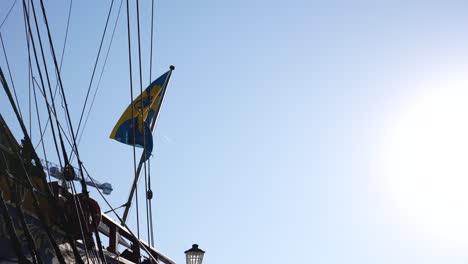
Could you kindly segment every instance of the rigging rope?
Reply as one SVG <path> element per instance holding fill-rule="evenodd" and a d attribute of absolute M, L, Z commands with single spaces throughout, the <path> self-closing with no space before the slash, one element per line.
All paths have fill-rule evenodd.
<path fill-rule="evenodd" d="M 114 25 L 113 30 L 108 48 L 107 50 L 105 59 L 101 71 L 97 85 L 96 89 L 95 89 L 91 103 L 86 116 L 85 121 L 81 130 L 81 134 L 79 135 L 78 142 L 78 146 L 80 143 L 87 124 L 89 118 L 94 105 L 94 104 L 98 90 L 99 92 L 100 85 L 105 68 L 107 64 L 108 58 L 113 41 L 120 15 L 123 2 L 123 0 L 121 0 L 117 14 L 117 17 Z"/>
<path fill-rule="evenodd" d="M 27 44 L 28 56 L 28 79 L 30 94 L 31 94 L 31 83 L 33 84 L 32 85 L 34 96 L 35 105 L 37 117 L 39 127 L 39 131 L 42 131 L 40 118 L 35 87 L 34 82 L 31 82 L 31 79 L 35 79 L 34 78 L 32 70 L 31 56 L 30 45 L 30 40 L 28 36 L 28 29 L 26 25 L 26 20 L 24 24 L 25 28 L 25 35 Z M 48 165 L 44 142 L 43 143 L 43 138 L 44 134 L 42 132 L 40 141 L 42 144 L 42 148 L 44 157 L 46 161 L 47 177 L 48 175 L 49 183 L 51 180 Z M 30 134 L 31 136 L 32 124 L 31 95 L 30 96 L 29 102 L 29 106 L 30 126 Z M 39 144 L 33 149 L 36 150 L 39 145 Z M 48 119 L 46 126 L 47 128 L 47 125 L 50 119 Z M 45 129 L 44 132 L 45 134 Z"/>
<path fill-rule="evenodd" d="M 149 220 L 150 228 L 151 240 L 150 238 L 151 244 L 149 245 L 154 246 L 154 231 L 153 224 L 152 205 L 152 200 L 153 194 L 151 188 L 151 165 L 150 167 L 151 161 L 148 161 L 148 176 L 149 174 L 148 181 L 148 187 L 147 196 L 149 208 L 149 213 L 150 217 Z M 152 197 L 148 198 L 149 194 Z"/>
<path fill-rule="evenodd" d="M 41 7 L 44 20 L 47 30 L 47 34 L 54 64 L 63 97 L 63 103 L 64 103 L 67 120 L 69 124 L 72 135 L 73 144 L 73 148 L 78 161 L 78 164 L 81 176 L 81 180 L 82 192 L 86 198 L 90 198 L 89 197 L 83 171 L 82 164 L 77 147 L 76 138 L 71 120 L 67 102 L 65 95 L 63 84 L 61 77 L 59 68 L 58 66 L 54 48 L 46 14 L 43 0 L 40 0 Z M 68 160 L 65 153 L 64 153 L 66 161 L 66 165 L 68 164 Z M 33 11 L 34 9 L 34 4 L 32 3 Z M 87 216 L 84 218 L 87 219 Z M 89 204 L 88 207 L 89 210 Z"/>
<path fill-rule="evenodd" d="M 7 84 L 0 67 L 0 74 L 2 78 L 2 83 L 13 107 L 25 135 L 25 147 L 33 149 L 32 148 L 31 142 L 23 123 L 21 118 L 15 106 L 12 98 L 9 92 Z M 63 263 L 64 261 L 53 238 L 51 237 L 48 229 L 45 224 L 42 212 L 38 211 L 38 215 L 44 225 L 50 241 L 53 244 L 60 262 Z M 25 15 L 27 18 L 29 29 L 27 32 L 31 38 L 33 44 L 35 55 L 36 61 L 36 65 L 39 66 L 33 38 L 31 33 L 29 19 L 26 8 L 25 1 L 23 0 L 23 7 Z M 23 165 L 23 168 L 31 190 L 35 207 L 38 209 L 38 204 L 36 199 L 31 181 L 26 170 Z M 36 153 L 33 150 L 33 156 L 37 167 L 42 171 L 42 167 Z M 72 240 L 70 240 L 75 256 L 79 255 L 76 249 Z M 48 187 L 45 189 L 49 190 L 49 198 L 51 197 L 51 193 Z M 82 262 L 81 258 L 77 258 L 77 261 Z M 38 67 L 38 70 L 41 76 L 40 66 Z M 36 21 L 36 29 L 37 27 L 37 19 Z M 41 77 L 41 81 L 43 84 L 43 80 Z M 50 117 L 50 109 L 49 112 L 49 119 Z M 39 39 L 40 36 L 38 32 Z M 44 180 L 46 178 L 41 178 Z M 50 91 L 50 84 L 49 89 Z M 42 43 L 41 46 L 42 49 Z"/>
<path fill-rule="evenodd" d="M 70 0 L 70 3 L 68 13 L 67 23 L 65 33 L 64 43 L 63 45 L 61 58 L 60 65 L 60 71 L 61 71 L 63 63 L 65 51 L 68 37 L 69 27 L 71 15 L 73 0 Z M 48 119 L 45 126 L 43 131 L 40 127 L 41 134 L 41 138 L 39 142 L 37 144 L 34 149 L 38 149 L 37 148 L 41 143 L 43 139 L 43 137 L 47 129 L 50 119 Z M 56 85 L 53 96 L 52 95 L 53 100 L 55 100 L 57 91 L 58 91 L 58 83 L 57 81 Z M 41 86 L 39 85 L 34 77 L 32 77 L 34 83 L 35 81 L 38 86 Z M 29 46 L 29 38 L 27 38 L 28 44 Z M 67 126 L 69 130 L 71 130 L 70 129 L 67 122 Z M 28 45 L 28 49 L 29 51 L 29 47 Z"/>
<path fill-rule="evenodd" d="M 62 69 L 63 61 L 66 48 L 66 46 L 68 38 L 69 27 L 71 15 L 73 0 L 70 0 L 70 3 L 68 12 L 67 23 L 66 27 L 65 34 L 64 42 L 62 50 L 60 65 L 59 70 L 61 73 Z M 58 81 L 57 82 L 56 80 L 56 84 L 53 97 L 53 100 L 55 100 L 59 85 Z M 69 131 L 68 131 L 71 137 L 71 130 L 70 126 L 66 122 L 67 127 Z M 63 102 L 63 95 L 60 93 Z M 62 108 L 64 108 L 63 104 L 62 103 Z M 58 79 L 58 75 L 57 77 L 56 75 L 57 81 Z"/>
<path fill-rule="evenodd" d="M 136 0 L 137 25 L 138 46 L 139 68 L 139 74 L 140 94 L 143 95 L 142 76 L 142 64 L 141 51 L 140 28 L 140 21 L 139 6 L 139 2 L 140 1 Z M 145 156 L 145 163 L 147 159 L 146 144 L 147 144 L 146 139 L 146 130 L 142 128 L 143 134 L 143 147 L 144 151 L 143 152 Z M 138 193 L 138 185 L 137 187 L 136 194 L 137 220 L 139 223 L 139 216 Z M 145 193 L 146 195 L 147 179 L 147 173 L 146 166 L 144 163 L 144 169 L 145 189 Z M 148 214 L 147 199 L 145 199 L 147 221 L 148 219 Z M 142 125 L 144 121 L 143 118 L 144 116 L 142 111 L 140 117 Z M 148 239 L 149 241 L 149 233 L 148 222 L 147 225 Z M 141 96 L 141 104 L 143 107 L 143 96 Z M 139 236 L 139 231 L 138 234 Z"/>
<path fill-rule="evenodd" d="M 145 158 L 144 170 L 145 192 L 145 197 L 146 219 L 147 235 L 147 239 L 150 240 L 150 230 L 148 221 L 149 217 L 148 203 L 147 194 L 147 172 L 146 161 L 148 157 L 146 157 L 147 154 L 146 149 L 146 131 L 147 130 L 143 129 L 143 146 Z M 142 64 L 141 49 L 140 26 L 140 21 L 139 2 L 140 1 L 136 0 L 137 25 L 138 46 L 139 64 L 139 78 L 140 90 L 140 94 L 143 94 L 142 77 Z M 137 189 L 136 195 L 137 201 L 137 220 L 139 216 L 138 209 L 139 211 L 138 204 L 138 186 Z M 144 121 L 143 118 L 143 113 L 140 117 L 141 120 L 142 125 Z M 143 96 L 141 96 L 141 104 L 143 107 Z"/>
<path fill-rule="evenodd" d="M 49 178 L 49 182 L 51 182 L 51 179 L 49 171 L 48 159 L 46 154 L 44 141 L 43 138 L 44 135 L 42 134 L 40 139 L 40 143 L 42 146 L 42 147 L 44 158 L 46 162 L 45 167 L 46 165 L 48 180 Z M 33 84 L 33 88 L 34 98 L 36 109 L 37 118 L 40 131 L 42 130 L 41 125 L 40 117 L 39 112 L 37 100 L 37 97 L 34 82 Z M 37 148 L 36 146 L 35 150 Z M 44 131 L 45 133 L 45 130 Z"/>
<path fill-rule="evenodd" d="M 148 195 L 151 194 L 151 198 L 152 198 L 151 182 L 151 175 L 150 166 L 151 162 L 152 161 L 148 160 L 148 187 L 146 191 L 147 193 L 147 200 L 148 205 L 149 209 L 149 220 L 151 239 L 149 238 L 151 247 L 152 246 L 154 246 L 154 231 L 153 226 L 152 207 L 152 202 L 151 204 L 152 199 L 149 199 L 148 200 Z M 151 1 L 151 29 L 150 50 L 150 60 L 149 79 L 150 84 L 152 80 L 152 75 L 153 53 L 153 42 L 154 20 L 154 1 Z"/>
<path fill-rule="evenodd" d="M 151 84 L 152 78 L 152 72 L 153 54 L 153 37 L 154 19 L 154 1 L 151 1 L 151 23 L 150 46 L 150 62 L 149 77 L 149 81 Z"/>
<path fill-rule="evenodd" d="M 63 96 L 63 102 L 65 107 L 65 111 L 68 123 L 69 123 L 71 132 L 72 132 L 72 137 L 74 148 L 75 153 L 77 157 L 79 168 L 82 175 L 81 186 L 82 184 L 82 190 L 86 197 L 88 196 L 87 189 L 84 178 L 83 173 L 81 166 L 81 161 L 76 144 L 76 138 L 71 120 L 67 102 L 64 90 L 59 67 L 57 62 L 56 55 L 51 35 L 43 0 L 40 0 L 41 8 L 44 20 L 46 26 L 48 39 L 56 72 L 59 82 L 60 86 L 60 90 Z M 66 161 L 66 166 L 69 161 L 65 155 Z M 33 12 L 34 10 L 34 5 L 32 1 Z"/>
<path fill-rule="evenodd" d="M 29 99 L 29 135 L 32 135 L 32 111 L 31 92 L 31 85 L 33 76 L 32 73 L 30 47 L 29 39 L 28 37 L 26 25 L 24 23 L 25 27 L 25 35 L 27 44 L 28 52 L 28 79 Z"/>
<path fill-rule="evenodd" d="M 110 209 L 112 210 L 105 211 L 104 214 L 107 214 L 113 210 L 116 210 L 124 207 L 127 206 L 127 203 L 125 203 L 120 206 L 113 208 Z"/>
<path fill-rule="evenodd" d="M 0 25 L 0 30 L 9 16 L 11 12 L 17 1 L 18 0 L 15 0 L 13 4 L 11 6 L 6 16 L 3 20 L 1 24 Z"/>
<path fill-rule="evenodd" d="M 67 24 L 65 33 L 65 37 L 62 52 L 60 66 L 60 70 L 61 70 L 63 62 L 66 46 L 67 41 L 68 37 L 69 25 L 72 7 L 73 0 L 71 0 L 70 3 L 68 14 Z M 37 148 L 41 142 L 44 135 L 47 129 L 50 119 L 48 119 L 44 128 L 44 130 L 40 129 L 41 133 L 41 140 L 37 144 L 35 147 L 36 150 Z M 57 91 L 58 91 L 58 83 L 57 81 L 56 85 L 53 96 L 52 95 L 53 100 L 55 100 Z M 40 86 L 37 82 L 37 80 L 33 77 L 32 76 L 33 81 L 39 86 Z M 71 134 L 70 129 L 67 122 L 67 126 L 69 130 L 70 135 Z"/>
<path fill-rule="evenodd" d="M 42 85 L 41 86 L 43 94 L 46 94 L 44 82 L 41 69 L 40 67 L 35 44 L 34 39 L 32 35 L 30 21 L 28 12 L 26 8 L 26 5 L 25 0 L 23 0 L 23 8 L 25 19 L 26 29 L 27 32 L 25 33 L 29 35 L 30 43 L 32 44 L 34 57 L 35 59 L 37 70 L 39 74 L 40 80 Z M 60 154 L 56 137 L 55 130 L 53 123 L 51 121 L 51 129 L 55 147 L 59 161 L 60 166 L 62 166 L 62 160 Z M 49 109 L 47 109 L 48 111 L 48 115 L 50 121 L 51 119 L 51 114 Z M 46 104 L 48 104 L 47 99 L 45 96 Z"/>
<path fill-rule="evenodd" d="M 101 51 L 105 37 L 107 30 L 108 24 L 111 14 L 114 2 L 114 0 L 112 0 L 111 3 L 106 21 L 103 34 L 102 35 L 101 40 L 96 58 L 91 77 L 85 99 L 81 113 L 77 130 L 76 129 L 76 133 L 78 136 L 81 125 L 86 107 L 88 101 L 89 95 L 93 81 L 97 66 L 100 56 Z"/>
<path fill-rule="evenodd" d="M 29 35 L 33 48 L 36 64 L 39 74 L 42 86 L 42 92 L 46 101 L 46 104 L 49 105 L 47 100 L 42 74 L 39 64 L 35 45 L 33 35 L 32 37 L 30 21 L 28 12 L 26 9 L 26 5 L 25 0 L 23 0 L 23 7 L 25 18 L 27 22 L 27 32 Z M 32 6 L 36 25 L 37 32 L 42 53 L 43 57 L 42 56 L 43 60 L 46 71 L 49 87 L 50 94 L 52 98 L 52 93 L 48 76 L 46 64 L 39 32 L 35 10 L 33 2 L 30 2 Z M 73 240 L 71 240 L 71 237 L 67 234 L 75 256 L 78 262 L 82 263 L 81 257 L 80 257 Z M 58 158 L 59 158 L 60 166 L 62 166 L 60 155 L 59 153 L 55 135 L 55 129 L 52 122 L 51 123 L 51 128 L 56 149 Z M 65 163 L 67 164 L 66 152 L 64 148 L 63 140 L 61 136 L 60 129 L 58 132 L 60 137 L 62 149 L 64 153 Z M 49 107 L 47 107 L 49 118 L 51 120 L 51 111 Z M 38 165 L 42 170 L 42 167 L 39 160 L 37 160 Z M 58 125 L 59 124 L 58 119 L 56 119 Z M 52 100 L 52 105 L 55 105 Z M 56 114 L 56 111 L 53 112 Z"/>
<path fill-rule="evenodd" d="M 130 20 L 129 0 L 127 0 L 127 22 L 128 50 L 129 64 L 130 86 L 130 105 L 132 105 L 133 105 L 133 87 L 132 70 L 131 49 L 131 41 Z M 136 163 L 136 148 L 134 143 L 133 146 L 133 160 L 134 170 L 134 174 L 135 176 L 137 172 Z M 136 128 L 134 124 L 132 127 L 133 131 L 133 142 L 135 142 L 135 140 Z M 137 214 L 137 223 L 138 239 L 139 237 L 139 223 L 138 212 Z M 132 106 L 131 111 L 132 117 L 134 117 L 134 107 Z"/>
<path fill-rule="evenodd" d="M 86 239 L 84 232 L 82 228 L 82 222 L 84 218 L 85 220 L 85 214 L 81 203 L 79 199 L 78 200 L 76 196 L 74 196 L 73 201 L 75 207 L 75 211 L 77 212 L 80 217 L 78 217 L 79 225 L 83 241 L 87 240 Z M 70 186 L 71 191 L 72 189 L 72 194 L 76 195 L 77 193 L 75 185 L 73 181 L 71 181 Z M 68 138 L 65 133 L 64 136 L 68 144 L 72 147 L 73 147 L 73 145 L 69 138 Z M 65 132 L 64 128 L 60 125 L 59 124 L 59 128 L 64 134 Z M 88 251 L 85 243 L 84 247 L 85 247 L 86 254 L 89 254 L 86 252 Z M 100 248 L 101 247 L 100 238 L 98 244 Z M 52 107 L 49 105 L 46 106 L 50 109 Z M 48 165 L 47 160 L 46 162 L 47 167 Z M 87 255 L 87 257 L 89 260 L 89 256 Z"/>
<path fill-rule="evenodd" d="M 135 194 L 136 206 L 136 213 L 137 225 L 137 229 L 138 239 L 140 239 L 140 232 L 139 221 L 140 223 L 139 218 L 139 208 L 138 191 L 138 186 L 135 191 L 136 195 Z"/>
<path fill-rule="evenodd" d="M 60 123 L 58 123 L 58 129 L 62 132 L 64 137 L 72 149 L 73 149 L 73 144 L 69 138 L 66 134 L 66 132 Z M 49 110 L 53 114 L 56 119 L 58 119 L 58 117 L 54 111 L 53 110 L 51 105 L 47 102 L 46 101 L 46 106 Z M 40 90 L 42 96 L 45 97 L 47 96 Z M 43 141 L 43 135 L 42 133 L 40 143 Z M 45 128 L 43 132 L 45 132 L 46 128 Z M 36 80 L 36 83 L 38 86 L 37 82 Z M 37 147 L 36 145 L 35 150 Z M 49 122 L 49 119 L 48 120 Z M 39 143 L 38 144 L 39 146 Z"/>
<path fill-rule="evenodd" d="M 44 129 L 40 128 L 40 139 L 36 146 L 34 147 L 35 151 L 39 145 L 43 142 L 43 138 L 48 127 L 50 120 L 50 118 L 48 118 L 45 125 Z M 34 76 L 32 76 L 32 81 L 33 79 L 32 85 L 33 83 L 33 88 L 35 88 L 35 84 L 36 85 L 41 88 L 40 84 L 39 84 Z M 41 91 L 44 89 L 39 89 L 39 90 L 43 96 L 45 96 L 43 92 Z M 31 70 L 31 76 L 32 74 L 32 68 Z M 36 104 L 37 106 L 37 101 Z"/>
<path fill-rule="evenodd" d="M 20 106 L 17 95 L 16 90 L 12 76 L 12 75 L 8 59 L 1 32 L 0 33 L 0 39 L 3 51 L 5 58 L 10 79 L 12 85 L 13 91 L 18 108 L 21 119 L 23 119 L 23 118 Z"/>
<path fill-rule="evenodd" d="M 44 50 L 43 48 L 40 31 L 35 8 L 34 1 L 31 1 L 31 5 L 33 13 L 33 15 L 35 23 L 36 31 L 39 42 L 40 49 L 46 77 L 47 82 L 50 95 L 52 108 L 55 115 L 57 117 L 57 111 L 55 105 L 55 101 L 53 97 L 53 94 L 49 76 L 47 64 L 45 58 Z M 64 159 L 65 166 L 69 165 L 68 155 L 66 151 L 62 136 L 62 132 L 61 134 L 58 130 L 58 134 L 62 150 L 62 154 Z M 59 122 L 58 118 L 55 119 L 55 120 L 57 127 L 59 126 Z M 60 79 L 60 74 L 58 73 L 59 81 Z M 61 94 L 64 94 L 63 90 Z"/>
<path fill-rule="evenodd" d="M 79 155 L 76 142 L 76 138 L 68 107 L 67 101 L 65 95 L 63 84 L 60 73 L 60 70 L 57 63 L 56 55 L 51 35 L 43 0 L 41 0 L 40 3 L 45 25 L 46 25 L 47 33 L 48 38 L 54 64 L 59 84 L 65 110 L 68 123 L 70 127 L 71 134 L 73 142 L 73 149 L 77 158 L 80 171 L 81 177 L 82 192 L 86 198 L 89 198 L 83 172 L 82 166 L 82 162 Z M 65 165 L 69 165 L 69 160 L 68 160 L 66 151 L 64 150 Z M 31 1 L 33 10 L 36 23 L 37 28 L 37 23 L 35 10 L 33 1 L 32 3 Z M 54 112 L 56 112 L 55 109 L 54 102 L 52 102 L 52 107 L 54 107 Z M 62 137 L 61 140 L 62 148 L 64 149 Z M 50 92 L 52 93 L 49 85 Z M 57 127 L 60 127 L 59 123 Z M 84 219 L 87 219 L 86 215 Z M 99 237 L 95 238 L 99 240 Z M 59 136 L 61 135 L 59 132 Z"/>

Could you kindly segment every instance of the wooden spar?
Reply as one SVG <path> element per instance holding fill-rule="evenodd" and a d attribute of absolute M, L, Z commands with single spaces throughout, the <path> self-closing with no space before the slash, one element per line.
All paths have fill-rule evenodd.
<path fill-rule="evenodd" d="M 143 151 L 139 162 L 138 167 L 135 173 L 134 179 L 128 199 L 126 204 L 125 205 L 125 210 L 122 219 L 122 223 L 125 223 L 127 219 L 129 211 L 138 182 L 141 170 L 144 163 L 147 159 L 145 159 L 145 151 Z M 157 110 L 156 116 L 153 120 L 150 128 L 151 132 L 153 131 L 162 105 L 169 80 L 171 76 L 172 72 L 175 68 L 173 65 L 171 65 L 169 74 L 163 86 L 163 88 L 161 98 L 161 102 Z"/>

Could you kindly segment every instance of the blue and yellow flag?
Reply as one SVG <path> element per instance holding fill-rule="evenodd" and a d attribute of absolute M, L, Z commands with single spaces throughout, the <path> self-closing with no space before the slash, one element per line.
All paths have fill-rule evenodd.
<path fill-rule="evenodd" d="M 143 92 L 143 93 L 134 100 L 126 109 L 113 129 L 109 137 L 125 144 L 132 145 L 143 148 L 146 153 L 145 156 L 146 161 L 151 155 L 153 147 L 153 140 L 150 125 L 156 117 L 162 101 L 163 91 L 165 89 L 164 85 L 167 85 L 167 80 L 170 74 L 170 71 L 168 71 L 150 84 Z"/>

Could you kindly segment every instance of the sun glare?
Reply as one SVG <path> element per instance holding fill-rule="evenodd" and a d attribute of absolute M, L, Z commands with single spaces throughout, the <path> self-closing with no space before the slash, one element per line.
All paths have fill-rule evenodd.
<path fill-rule="evenodd" d="M 397 206 L 401 210 L 403 218 L 408 220 L 412 226 L 429 234 L 445 239 L 464 243 L 468 242 L 468 85 L 461 85 L 451 88 L 444 88 L 423 96 L 406 111 L 401 116 L 390 132 L 387 144 L 385 171 L 387 175 L 387 186 Z"/>

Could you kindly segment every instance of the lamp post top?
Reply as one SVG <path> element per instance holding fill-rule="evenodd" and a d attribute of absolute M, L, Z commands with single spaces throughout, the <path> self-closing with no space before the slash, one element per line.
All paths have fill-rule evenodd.
<path fill-rule="evenodd" d="M 193 252 L 195 253 L 196 252 L 201 253 L 205 253 L 205 251 L 199 248 L 198 244 L 193 244 L 192 247 L 193 248 L 189 248 L 191 249 L 185 251 L 184 253 L 187 253 L 185 254 Z"/>

